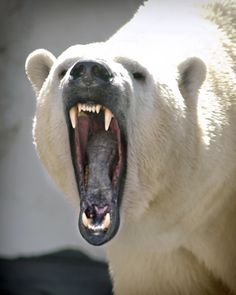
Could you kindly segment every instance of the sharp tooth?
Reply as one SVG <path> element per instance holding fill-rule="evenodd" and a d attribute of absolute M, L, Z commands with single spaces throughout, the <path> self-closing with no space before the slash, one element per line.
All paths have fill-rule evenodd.
<path fill-rule="evenodd" d="M 71 108 L 69 112 L 70 116 L 71 123 L 73 128 L 77 127 L 76 126 L 77 116 L 77 107 L 75 106 Z"/>
<path fill-rule="evenodd" d="M 96 112 L 98 115 L 99 111 L 100 113 L 101 105 L 96 105 Z"/>
<path fill-rule="evenodd" d="M 104 224 L 102 224 L 105 229 L 109 227 L 111 219 L 110 220 L 110 215 L 108 212 L 105 216 L 103 223 Z"/>
<path fill-rule="evenodd" d="M 110 123 L 112 119 L 113 115 L 111 111 L 109 109 L 105 108 L 104 114 L 105 118 L 105 130 L 107 131 L 109 129 Z"/>
<path fill-rule="evenodd" d="M 86 111 L 86 106 L 87 105 L 83 104 L 83 111 Z"/>
<path fill-rule="evenodd" d="M 82 221 L 85 227 L 88 227 L 89 225 L 89 220 L 84 212 L 83 211 L 82 217 Z"/>
<path fill-rule="evenodd" d="M 80 113 L 82 108 L 82 104 L 78 103 L 77 107 L 78 109 L 79 114 Z"/>
<path fill-rule="evenodd" d="M 96 106 L 94 105 L 93 104 L 92 109 L 92 110 L 94 114 L 96 110 Z"/>

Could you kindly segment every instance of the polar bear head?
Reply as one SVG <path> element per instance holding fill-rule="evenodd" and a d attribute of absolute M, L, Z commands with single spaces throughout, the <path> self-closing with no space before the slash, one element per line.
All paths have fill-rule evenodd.
<path fill-rule="evenodd" d="M 192 157 L 188 151 L 196 144 L 194 137 L 195 128 L 194 124 L 196 99 L 201 85 L 205 78 L 206 71 L 204 63 L 198 58 L 188 58 L 177 66 L 174 72 L 165 70 L 165 80 L 160 78 L 164 65 L 145 61 L 132 51 L 120 53 L 117 48 L 111 48 L 103 42 L 89 45 L 77 45 L 69 48 L 57 58 L 45 50 L 37 50 L 30 54 L 26 62 L 26 71 L 37 96 L 37 106 L 33 131 L 35 144 L 40 158 L 59 187 L 80 206 L 79 226 L 81 234 L 90 244 L 101 245 L 114 237 L 120 225 L 120 217 L 130 223 L 148 216 L 150 208 L 158 204 L 163 216 L 169 209 L 171 190 L 179 188 L 186 180 L 186 163 Z M 172 223 L 178 214 L 174 212 L 166 221 Z M 174 204 L 181 201 L 177 196 Z"/>

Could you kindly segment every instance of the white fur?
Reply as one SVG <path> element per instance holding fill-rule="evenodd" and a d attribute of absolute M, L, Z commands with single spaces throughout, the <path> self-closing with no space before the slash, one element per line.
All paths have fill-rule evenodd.
<path fill-rule="evenodd" d="M 61 189 L 78 205 L 79 199 L 72 167 L 67 131 L 63 113 L 61 96 L 63 81 L 58 78 L 61 70 L 68 69 L 80 58 L 104 58 L 113 70 L 123 74 L 115 82 L 125 92 L 129 93 L 130 106 L 127 110 L 128 150 L 128 168 L 121 213 L 122 224 L 117 235 L 106 245 L 115 295 L 126 295 L 227 294 L 228 290 L 236 295 L 236 180 L 236 102 L 235 45 L 235 35 L 228 36 L 214 24 L 214 14 L 209 7 L 206 13 L 213 16 L 212 23 L 198 14 L 195 5 L 175 6 L 177 1 L 164 3 L 153 0 L 140 10 L 134 18 L 113 37 L 105 43 L 74 46 L 68 49 L 56 60 L 46 51 L 37 51 L 31 54 L 27 60 L 26 69 L 38 97 L 34 129 L 34 139 L 39 154 L 47 169 Z M 130 72 L 140 68 L 147 74 L 146 81 L 142 84 L 132 79 Z M 41 63 L 52 68 L 46 80 L 45 68 Z M 235 19 L 231 19 L 226 25 L 232 24 L 232 33 Z M 226 9 L 229 4 L 220 2 Z"/>

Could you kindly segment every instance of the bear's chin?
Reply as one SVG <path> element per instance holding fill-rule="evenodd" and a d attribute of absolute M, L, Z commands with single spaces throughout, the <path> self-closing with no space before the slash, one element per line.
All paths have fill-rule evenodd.
<path fill-rule="evenodd" d="M 78 224 L 80 232 L 83 238 L 89 243 L 95 246 L 99 246 L 105 244 L 115 236 L 119 228 L 120 223 L 119 210 L 119 206 L 116 204 L 111 204 L 108 210 L 109 210 L 105 215 L 102 221 L 103 222 L 98 222 L 98 223 L 91 218 L 91 219 L 86 216 L 86 210 L 81 208 L 80 213 L 79 220 Z M 84 207 L 84 203 L 82 201 L 80 205 Z M 102 212 L 103 208 L 99 208 L 98 212 L 99 210 L 100 209 Z M 100 217 L 96 217 L 97 220 Z"/>

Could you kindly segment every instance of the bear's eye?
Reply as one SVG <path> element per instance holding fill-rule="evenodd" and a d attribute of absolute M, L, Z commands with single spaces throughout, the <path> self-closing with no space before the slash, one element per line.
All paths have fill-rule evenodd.
<path fill-rule="evenodd" d="M 141 72 L 135 72 L 133 73 L 132 73 L 135 80 L 144 81 L 145 81 L 145 77 L 146 78 L 144 74 Z"/>
<path fill-rule="evenodd" d="M 62 78 L 63 80 L 63 78 L 66 74 L 67 70 L 65 69 L 64 69 L 60 71 L 58 76 L 59 76 L 60 81 Z"/>

